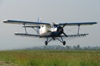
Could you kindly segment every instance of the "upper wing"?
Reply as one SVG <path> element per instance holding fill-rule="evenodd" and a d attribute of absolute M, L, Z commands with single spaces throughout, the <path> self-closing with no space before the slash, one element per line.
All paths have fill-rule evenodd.
<path fill-rule="evenodd" d="M 64 25 L 75 26 L 86 25 L 90 25 L 97 24 L 97 22 L 76 22 L 74 23 L 59 23 L 59 25 Z"/>
<path fill-rule="evenodd" d="M 2 22 L 7 23 L 16 24 L 20 24 L 27 25 L 25 24 L 29 25 L 33 25 L 37 26 L 44 25 L 51 25 L 49 23 L 39 22 L 37 22 L 25 21 L 13 20 L 5 20 Z"/>

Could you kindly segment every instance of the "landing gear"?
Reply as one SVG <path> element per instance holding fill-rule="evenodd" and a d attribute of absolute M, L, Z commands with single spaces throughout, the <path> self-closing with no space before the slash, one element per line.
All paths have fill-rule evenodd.
<path fill-rule="evenodd" d="M 45 45 L 48 45 L 49 42 L 55 38 L 48 39 L 48 37 L 46 42 L 45 40 Z"/>
<path fill-rule="evenodd" d="M 66 45 L 66 41 L 63 41 L 63 40 L 62 36 L 61 39 L 59 38 L 56 39 L 59 41 L 64 45 Z"/>
<path fill-rule="evenodd" d="M 45 41 L 45 45 L 49 45 L 47 44 L 52 40 L 56 40 L 56 39 L 62 43 L 64 45 L 66 45 L 66 41 L 63 41 L 63 40 L 62 36 L 61 38 L 57 37 L 58 38 L 53 37 L 49 39 L 47 37 L 47 41 Z"/>
<path fill-rule="evenodd" d="M 49 42 L 45 41 L 45 45 L 48 45 L 48 43 Z"/>
<path fill-rule="evenodd" d="M 63 45 L 66 45 L 66 43 L 67 42 L 63 41 Z"/>

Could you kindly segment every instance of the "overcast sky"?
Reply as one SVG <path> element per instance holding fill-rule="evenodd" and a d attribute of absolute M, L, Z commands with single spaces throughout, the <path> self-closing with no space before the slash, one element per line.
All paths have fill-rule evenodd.
<path fill-rule="evenodd" d="M 14 33 L 15 32 L 24 32 L 24 28 L 23 30 L 22 25 L 5 24 L 4 25 L 3 20 L 8 19 L 14 19 L 30 21 L 37 21 L 37 18 L 40 17 L 41 17 L 43 22 L 48 22 L 52 23 L 53 22 L 57 23 L 62 22 L 78 22 L 83 21 L 81 22 L 88 21 L 95 21 L 99 23 L 97 25 L 89 26 L 85 26 L 81 28 L 80 32 L 83 33 L 88 33 L 90 34 L 86 37 L 80 38 L 67 38 L 63 40 L 66 40 L 66 44 L 70 46 L 77 45 L 79 44 L 81 46 L 100 46 L 100 13 L 100 0 L 0 0 L 0 50 L 7 49 L 13 49 L 22 48 L 38 46 L 43 46 L 46 39 L 43 39 L 35 38 L 15 36 Z M 64 31 L 68 34 L 70 33 L 68 32 L 76 33 L 76 29 L 75 25 L 74 27 L 69 26 L 71 27 L 66 27 L 67 30 Z M 63 46 L 61 45 L 63 44 L 58 41 L 53 41 L 48 44 L 50 45 L 59 45 Z M 31 29 L 27 30 L 32 33 L 36 33 Z M 73 29 L 75 30 L 72 30 Z"/>

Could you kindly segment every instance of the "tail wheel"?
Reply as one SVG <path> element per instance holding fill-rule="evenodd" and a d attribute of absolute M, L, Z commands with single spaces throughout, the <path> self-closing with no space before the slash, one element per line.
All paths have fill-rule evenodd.
<path fill-rule="evenodd" d="M 48 45 L 48 43 L 49 42 L 45 41 L 45 45 Z"/>
<path fill-rule="evenodd" d="M 67 44 L 65 43 L 67 42 L 63 41 L 63 45 Z"/>

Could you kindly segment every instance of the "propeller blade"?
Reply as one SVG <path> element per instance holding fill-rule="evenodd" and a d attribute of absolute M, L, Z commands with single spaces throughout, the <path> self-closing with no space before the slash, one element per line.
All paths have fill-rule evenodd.
<path fill-rule="evenodd" d="M 63 25 L 63 29 L 65 26 L 67 25 Z"/>
<path fill-rule="evenodd" d="M 64 32 L 62 33 L 67 37 L 68 37 Z"/>

